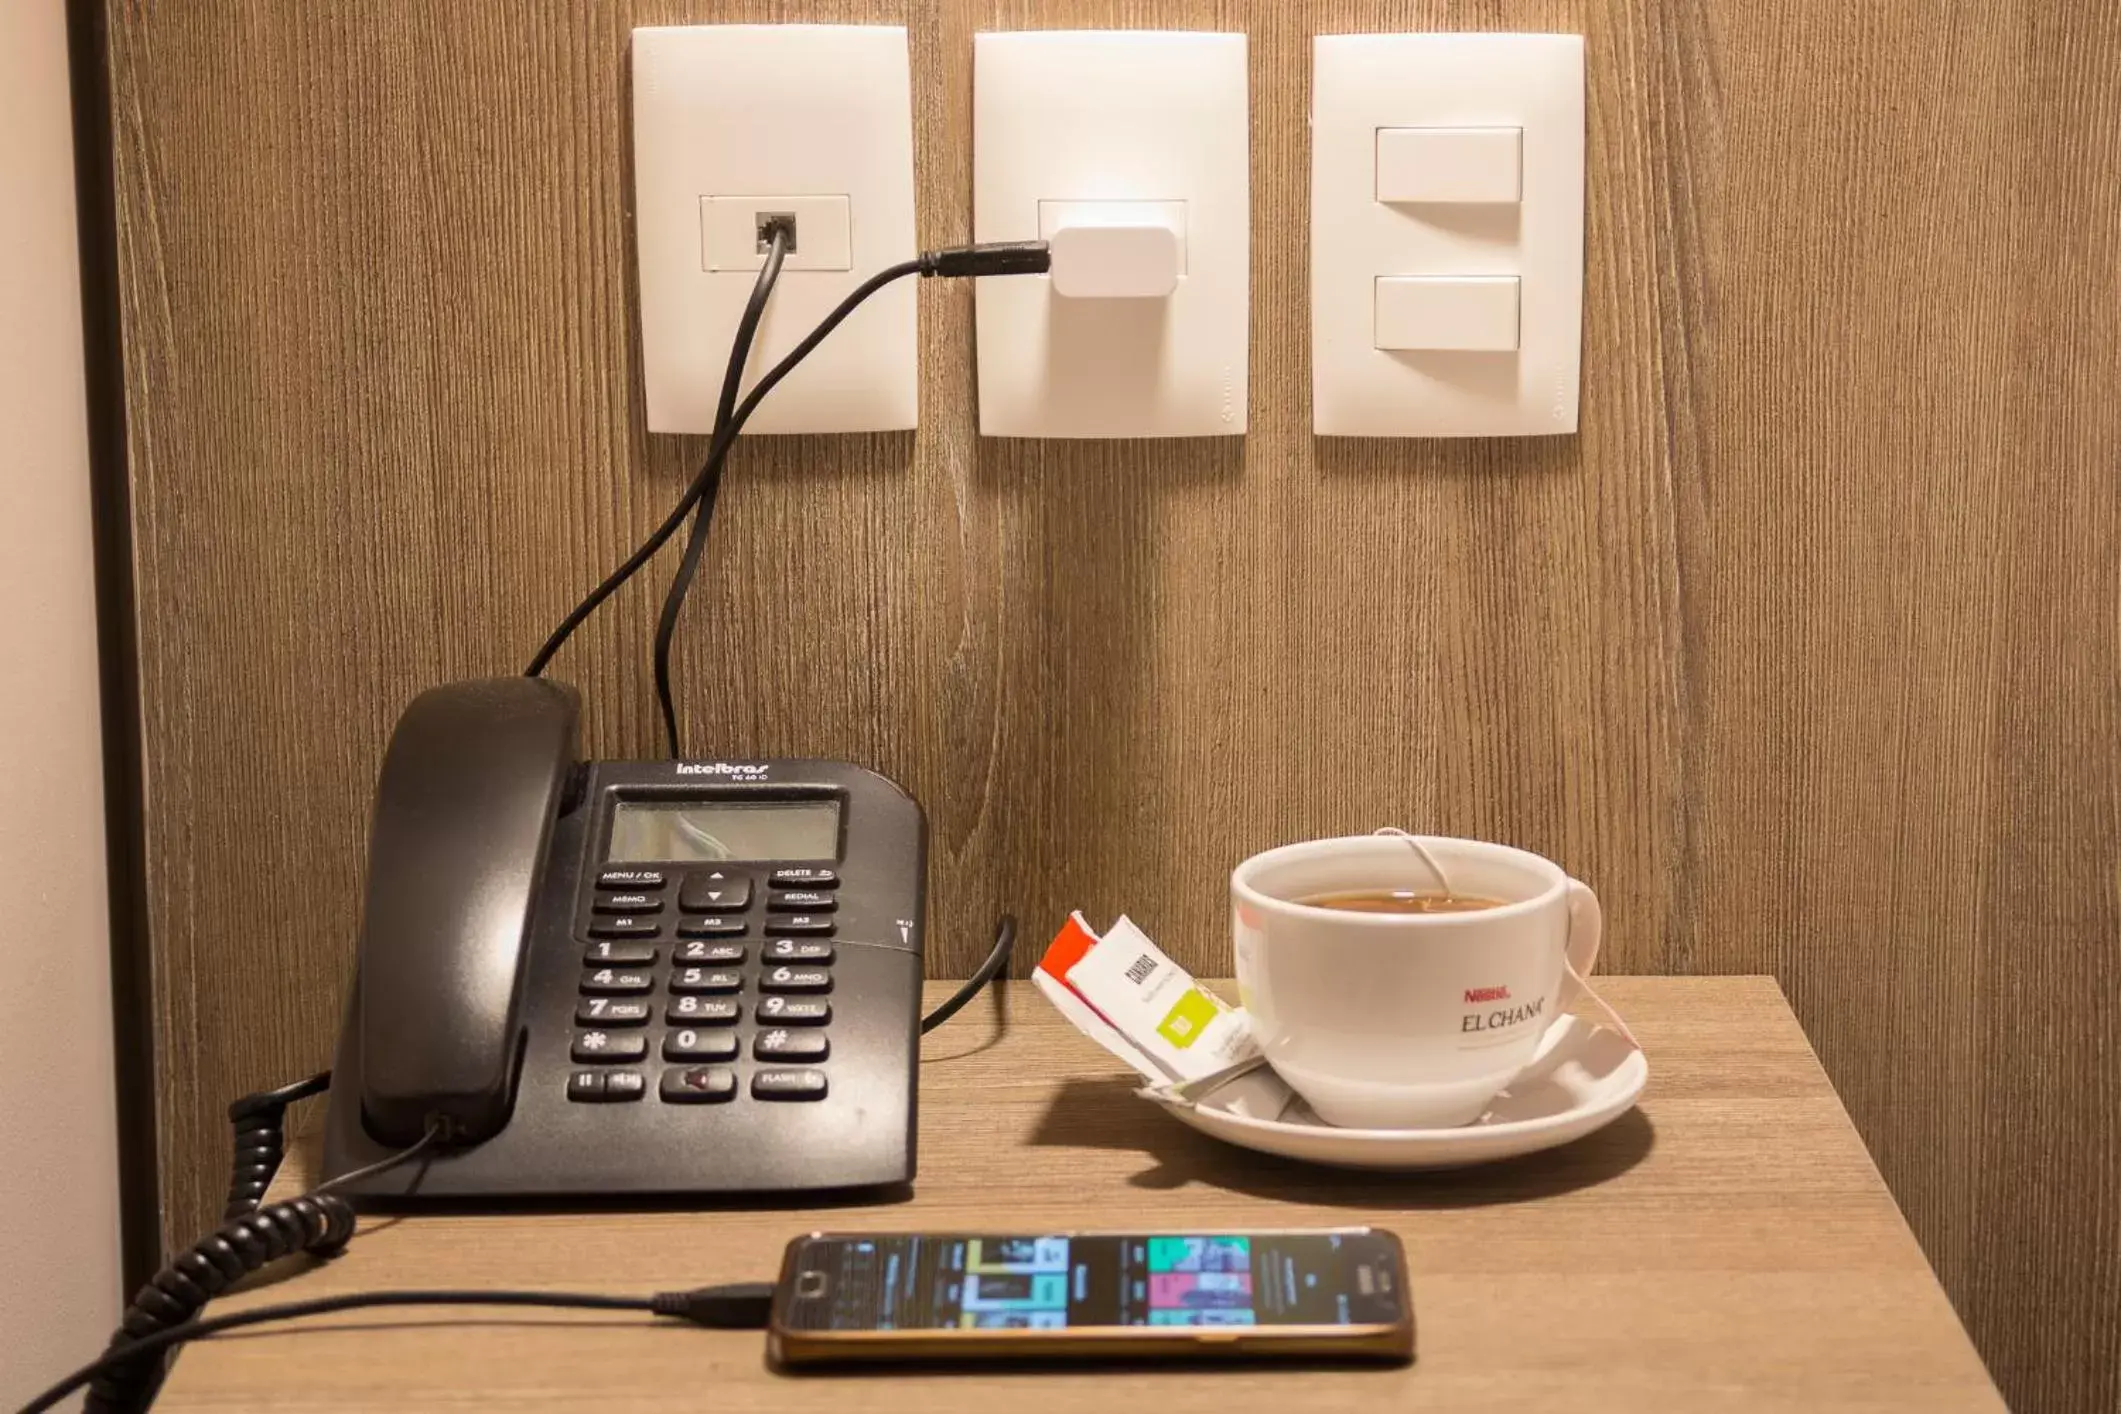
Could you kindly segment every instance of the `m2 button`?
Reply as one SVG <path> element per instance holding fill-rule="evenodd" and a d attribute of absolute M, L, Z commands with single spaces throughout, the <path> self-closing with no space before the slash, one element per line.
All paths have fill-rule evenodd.
<path fill-rule="evenodd" d="M 750 1092 L 754 1099 L 768 1101 L 807 1101 L 822 1100 L 827 1094 L 827 1078 L 821 1070 L 805 1069 L 763 1069 L 754 1074 Z"/>
<path fill-rule="evenodd" d="M 831 990 L 832 975 L 828 968 L 821 967 L 784 965 L 773 968 L 761 976 L 759 986 L 763 993 L 823 993 Z"/>
<path fill-rule="evenodd" d="M 736 1076 L 733 1070 L 721 1067 L 694 1066 L 681 1069 L 669 1069 L 663 1073 L 659 1089 L 660 1098 L 667 1103 L 687 1104 L 724 1102 L 733 1098 L 736 1092 Z"/>

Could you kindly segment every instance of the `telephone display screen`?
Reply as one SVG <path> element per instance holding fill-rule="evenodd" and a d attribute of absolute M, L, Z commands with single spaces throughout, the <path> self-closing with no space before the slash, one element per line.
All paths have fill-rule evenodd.
<path fill-rule="evenodd" d="M 799 1254 L 789 1324 L 813 1330 L 1060 1329 L 1090 1326 L 1319 1326 L 1385 1324 L 1398 1320 L 1401 1282 L 1391 1244 L 1366 1232 L 1236 1235 L 1046 1236 L 885 1236 L 812 1239 Z"/>
<path fill-rule="evenodd" d="M 838 851 L 840 808 L 837 801 L 826 799 L 779 802 L 618 801 L 614 811 L 607 857 L 610 862 L 811 860 L 835 858 Z"/>

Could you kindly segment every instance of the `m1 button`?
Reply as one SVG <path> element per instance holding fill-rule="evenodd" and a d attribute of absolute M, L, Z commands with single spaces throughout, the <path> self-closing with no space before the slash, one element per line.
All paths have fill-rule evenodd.
<path fill-rule="evenodd" d="M 636 915 L 629 915 L 598 920 L 587 929 L 589 938 L 617 940 L 655 938 L 660 931 L 659 926 L 654 920 Z"/>

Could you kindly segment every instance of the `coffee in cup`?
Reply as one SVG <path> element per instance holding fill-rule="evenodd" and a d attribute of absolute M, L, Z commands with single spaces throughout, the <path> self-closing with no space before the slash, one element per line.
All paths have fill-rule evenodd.
<path fill-rule="evenodd" d="M 1470 1123 L 1534 1058 L 1576 990 L 1569 978 L 1591 972 L 1601 938 L 1601 915 L 1595 895 L 1550 860 L 1509 846 L 1452 838 L 1373 835 L 1313 841 L 1273 849 L 1246 860 L 1232 873 L 1233 934 L 1241 999 L 1268 1062 L 1327 1122 L 1345 1127 L 1391 1129 L 1453 1127 Z"/>

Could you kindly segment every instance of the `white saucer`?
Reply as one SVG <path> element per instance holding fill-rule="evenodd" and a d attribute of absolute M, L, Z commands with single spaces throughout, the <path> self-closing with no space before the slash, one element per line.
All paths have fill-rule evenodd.
<path fill-rule="evenodd" d="M 1143 1091 L 1187 1125 L 1238 1146 L 1322 1164 L 1359 1168 L 1405 1170 L 1463 1167 L 1559 1147 L 1605 1126 L 1632 1108 L 1646 1083 L 1649 1068 L 1642 1052 L 1613 1030 L 1572 1015 L 1556 1025 L 1562 1034 L 1547 1042 L 1546 1054 L 1492 1102 L 1487 1113 L 1470 1125 L 1449 1129 L 1380 1130 L 1336 1128 L 1317 1118 L 1299 1098 L 1279 1120 L 1253 1117 L 1224 1108 L 1220 1091 L 1195 1104 Z"/>

